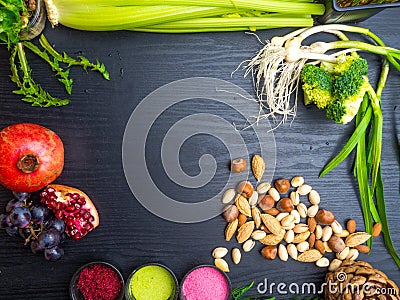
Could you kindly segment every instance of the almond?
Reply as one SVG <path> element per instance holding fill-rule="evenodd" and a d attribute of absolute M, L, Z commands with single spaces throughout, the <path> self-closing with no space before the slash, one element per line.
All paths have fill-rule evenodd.
<path fill-rule="evenodd" d="M 252 168 L 253 174 L 257 181 L 259 182 L 261 179 L 265 171 L 265 163 L 263 158 L 259 155 L 254 155 L 252 159 Z"/>
<path fill-rule="evenodd" d="M 235 233 L 238 227 L 238 219 L 236 219 L 232 222 L 228 223 L 228 224 L 225 230 L 225 235 L 226 241 L 230 241 L 233 236 Z"/>
<path fill-rule="evenodd" d="M 240 195 L 239 195 L 236 197 L 235 204 L 239 211 L 240 212 L 245 215 L 249 217 L 251 217 L 251 208 L 249 202 L 244 196 Z"/>
<path fill-rule="evenodd" d="M 268 215 L 274 216 L 278 215 L 280 213 L 279 210 L 274 207 L 270 209 L 265 211 L 265 213 L 270 214 Z"/>
<path fill-rule="evenodd" d="M 346 225 L 347 229 L 348 230 L 350 234 L 355 232 L 356 230 L 356 221 L 352 219 L 348 220 L 348 221 Z"/>
<path fill-rule="evenodd" d="M 345 241 L 346 246 L 350 247 L 354 247 L 360 245 L 364 243 L 371 238 L 371 235 L 365 232 L 355 232 L 357 233 L 353 233 L 348 236 Z"/>
<path fill-rule="evenodd" d="M 380 223 L 375 223 L 372 229 L 372 236 L 374 237 L 378 237 L 380 234 L 382 230 L 382 224 Z"/>
<path fill-rule="evenodd" d="M 249 239 L 254 229 L 254 221 L 249 221 L 244 224 L 238 229 L 237 238 L 238 243 L 242 243 Z"/>
<path fill-rule="evenodd" d="M 258 228 L 260 227 L 261 223 L 261 213 L 257 207 L 252 207 L 252 217 L 255 223 L 255 227 Z"/>
<path fill-rule="evenodd" d="M 229 267 L 227 263 L 224 259 L 220 258 L 218 258 L 214 260 L 214 263 L 216 267 L 224 272 L 229 272 Z"/>
<path fill-rule="evenodd" d="M 356 247 L 355 245 L 355 250 L 356 248 L 359 252 L 360 253 L 369 253 L 370 251 L 370 247 L 366 245 L 357 245 Z"/>
<path fill-rule="evenodd" d="M 310 219 L 309 217 L 307 221 L 308 227 L 310 232 L 314 232 L 317 225 L 316 219 L 314 217 L 310 217 Z"/>
<path fill-rule="evenodd" d="M 285 234 L 285 230 L 283 228 L 280 233 L 278 235 L 272 234 L 267 234 L 263 239 L 259 240 L 259 242 L 265 245 L 276 245 L 280 243 L 283 239 Z"/>
<path fill-rule="evenodd" d="M 318 250 L 314 249 L 310 249 L 302 253 L 298 256 L 297 260 L 301 262 L 315 262 L 321 258 L 322 256 L 322 255 Z"/>
<path fill-rule="evenodd" d="M 318 250 L 321 254 L 324 254 L 325 252 L 325 248 L 324 243 L 320 240 L 316 240 L 314 246 L 314 248 Z"/>
<path fill-rule="evenodd" d="M 311 231 L 305 231 L 305 232 L 297 234 L 295 236 L 293 240 L 293 243 L 300 243 L 306 241 L 309 237 L 311 233 L 309 232 Z"/>
<path fill-rule="evenodd" d="M 278 235 L 281 233 L 282 227 L 279 221 L 274 217 L 268 214 L 261 214 L 261 219 L 264 224 L 268 229 L 270 232 L 276 235 Z"/>
<path fill-rule="evenodd" d="M 314 248 L 315 243 L 316 239 L 315 238 L 315 234 L 313 233 L 311 233 L 307 241 L 308 241 L 308 242 L 310 246 L 310 248 Z"/>

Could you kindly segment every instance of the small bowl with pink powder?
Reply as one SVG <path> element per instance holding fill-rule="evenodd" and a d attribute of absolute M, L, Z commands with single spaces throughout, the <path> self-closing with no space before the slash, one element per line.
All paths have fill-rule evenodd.
<path fill-rule="evenodd" d="M 227 300 L 231 299 L 231 284 L 227 275 L 216 267 L 211 265 L 201 265 L 194 268 L 187 273 L 183 279 L 180 286 L 180 300 Z"/>

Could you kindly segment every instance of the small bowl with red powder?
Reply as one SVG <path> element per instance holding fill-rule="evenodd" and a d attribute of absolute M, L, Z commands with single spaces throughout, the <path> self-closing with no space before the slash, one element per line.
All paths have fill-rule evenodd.
<path fill-rule="evenodd" d="M 70 285 L 70 297 L 74 300 L 122 300 L 124 296 L 124 280 L 122 275 L 118 269 L 109 263 L 103 262 L 92 262 L 83 266 L 76 271 L 73 276 Z"/>
<path fill-rule="evenodd" d="M 180 300 L 226 300 L 231 299 L 231 284 L 227 275 L 219 269 L 211 265 L 200 265 L 189 271 L 184 277 L 180 286 Z"/>

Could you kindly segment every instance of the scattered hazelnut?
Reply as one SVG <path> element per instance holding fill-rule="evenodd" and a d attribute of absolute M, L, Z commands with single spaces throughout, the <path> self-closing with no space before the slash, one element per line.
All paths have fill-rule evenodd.
<path fill-rule="evenodd" d="M 274 260 L 276 258 L 277 252 L 277 247 L 275 246 L 265 246 L 261 251 L 262 256 L 266 259 L 270 260 Z"/>
<path fill-rule="evenodd" d="M 281 212 L 285 212 L 290 213 L 294 208 L 294 206 L 290 198 L 281 198 L 283 199 L 279 200 L 276 206 L 277 209 Z"/>
<path fill-rule="evenodd" d="M 328 243 L 328 245 L 334 252 L 338 253 L 342 251 L 343 251 L 346 246 L 345 243 L 342 238 L 336 236 L 332 236 L 329 240 Z"/>
<path fill-rule="evenodd" d="M 238 219 L 238 227 L 242 226 L 243 224 L 247 222 L 247 216 L 243 214 L 239 214 Z"/>
<path fill-rule="evenodd" d="M 268 195 L 262 195 L 259 200 L 258 203 L 259 207 L 264 211 L 266 211 L 272 208 L 275 204 L 275 202 L 272 196 Z"/>
<path fill-rule="evenodd" d="M 238 218 L 239 214 L 238 208 L 234 205 L 228 205 L 224 210 L 222 215 L 223 217 L 227 222 L 231 222 Z"/>
<path fill-rule="evenodd" d="M 231 161 L 231 171 L 235 173 L 240 173 L 246 170 L 247 164 L 246 160 L 242 158 L 238 158 Z"/>
<path fill-rule="evenodd" d="M 284 179 L 279 179 L 275 181 L 275 187 L 278 191 L 280 194 L 284 194 L 288 191 L 290 187 L 290 183 L 288 179 L 282 178 Z"/>
<path fill-rule="evenodd" d="M 328 211 L 329 210 L 320 209 L 317 213 L 315 217 L 315 218 L 317 222 L 318 223 L 322 225 L 331 225 L 335 220 L 335 218 L 332 212 Z"/>
<path fill-rule="evenodd" d="M 254 191 L 254 189 L 251 183 L 247 181 L 242 181 L 237 187 L 237 192 L 247 198 L 250 198 L 252 195 Z"/>

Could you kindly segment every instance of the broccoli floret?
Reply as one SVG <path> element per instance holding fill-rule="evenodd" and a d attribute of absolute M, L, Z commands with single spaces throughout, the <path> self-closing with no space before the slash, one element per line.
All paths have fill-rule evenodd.
<path fill-rule="evenodd" d="M 338 123 L 345 124 L 351 121 L 357 113 L 364 96 L 369 86 L 368 77 L 368 66 L 366 60 L 358 57 L 348 56 L 343 57 L 345 58 L 341 58 L 339 63 L 333 67 L 333 71 L 337 76 L 334 81 L 333 86 L 333 92 L 334 97 L 337 101 L 328 105 L 327 112 L 327 117 L 332 119 Z"/>
<path fill-rule="evenodd" d="M 332 94 L 333 88 L 333 75 L 324 69 L 314 65 L 308 64 L 303 67 L 301 74 L 301 78 L 303 82 L 302 88 L 304 92 L 304 101 L 305 105 L 313 103 L 320 109 L 325 108 L 330 104 L 335 101 Z"/>

